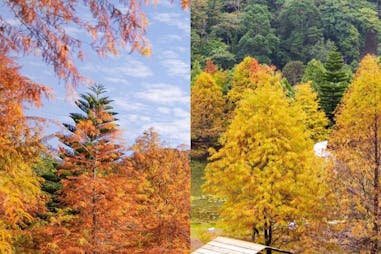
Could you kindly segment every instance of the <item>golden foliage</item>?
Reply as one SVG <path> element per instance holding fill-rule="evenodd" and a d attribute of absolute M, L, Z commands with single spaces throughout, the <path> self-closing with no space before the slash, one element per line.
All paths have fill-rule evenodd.
<path fill-rule="evenodd" d="M 324 205 L 322 204 L 327 192 L 322 161 L 314 155 L 312 148 L 313 144 L 303 123 L 303 115 L 299 107 L 294 106 L 291 100 L 287 98 L 279 81 L 275 83 L 272 78 L 262 81 L 255 90 L 246 90 L 244 98 L 239 102 L 232 121 L 222 139 L 222 148 L 210 157 L 210 161 L 205 170 L 205 176 L 206 182 L 203 188 L 206 193 L 211 194 L 213 198 L 223 200 L 223 205 L 220 212 L 220 226 L 224 229 L 226 234 L 238 237 L 249 238 L 267 245 L 279 246 L 296 250 L 307 242 L 306 232 L 309 226 L 324 219 Z"/>
<path fill-rule="evenodd" d="M 257 88 L 258 84 L 267 79 L 271 76 L 275 76 L 275 67 L 265 65 L 261 65 L 256 59 L 250 57 L 246 57 L 245 59 L 234 68 L 233 75 L 231 81 L 231 85 L 232 87 L 228 94 L 229 101 L 234 104 L 238 102 L 244 95 L 248 89 L 253 90 Z M 281 79 L 280 76 L 276 78 Z M 277 82 L 277 80 L 274 81 Z"/>
<path fill-rule="evenodd" d="M 380 191 L 380 175 L 381 109 L 381 66 L 376 57 L 368 55 L 361 62 L 354 79 L 344 96 L 336 114 L 336 125 L 329 141 L 330 147 L 334 154 L 335 162 L 332 172 L 333 184 L 339 203 L 337 219 L 342 221 L 337 234 L 348 249 L 360 253 L 378 253 L 380 249 L 379 243 L 380 239 L 380 211 L 379 207 Z"/>
<path fill-rule="evenodd" d="M 313 90 L 310 83 L 305 83 L 303 84 L 299 84 L 295 86 L 295 104 L 301 107 L 302 110 L 305 114 L 305 124 L 307 128 L 310 132 L 310 136 L 313 141 L 316 142 L 322 141 L 326 139 L 328 134 L 328 129 L 327 129 L 329 122 L 325 115 L 324 111 L 320 110 L 319 106 L 318 97 L 317 93 Z"/>
<path fill-rule="evenodd" d="M 38 106 L 41 104 L 41 97 L 43 94 L 48 95 L 50 91 L 45 87 L 31 81 L 18 73 L 18 68 L 10 58 L 8 58 L 5 51 L 0 51 L 0 58 L 0 156 L 0 247 L 1 253 L 13 253 L 12 243 L 21 232 L 20 228 L 32 222 L 36 213 L 43 208 L 43 200 L 38 177 L 33 173 L 32 168 L 38 161 L 43 148 L 40 142 L 40 137 L 39 122 L 30 120 L 24 115 L 23 111 L 26 105 L 30 104 Z M 35 129 L 30 129 L 32 125 Z"/>
<path fill-rule="evenodd" d="M 205 155 L 208 148 L 216 145 L 219 134 L 224 130 L 224 114 L 225 100 L 220 87 L 215 82 L 212 76 L 205 72 L 201 72 L 195 79 L 194 84 L 191 89 L 191 126 L 192 152 L 192 156 L 194 151 L 198 150 L 201 156 Z"/>
<path fill-rule="evenodd" d="M 149 213 L 152 226 L 146 234 L 150 236 L 143 245 L 144 253 L 180 253 L 188 253 L 190 248 L 190 226 L 189 222 L 190 202 L 190 170 L 188 156 L 188 152 L 182 151 L 178 149 L 166 148 L 161 144 L 157 133 L 151 129 L 138 139 L 132 149 L 134 153 L 132 160 L 135 169 L 143 174 L 148 183 L 149 189 L 148 199 L 151 205 Z"/>

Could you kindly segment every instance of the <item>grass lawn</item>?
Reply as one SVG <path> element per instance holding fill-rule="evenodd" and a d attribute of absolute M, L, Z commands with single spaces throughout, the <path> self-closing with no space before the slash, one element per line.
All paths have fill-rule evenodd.
<path fill-rule="evenodd" d="M 206 162 L 192 160 L 191 163 L 191 233 L 192 245 L 194 243 L 197 245 L 204 243 L 212 239 L 214 235 L 220 233 L 218 229 L 216 233 L 209 233 L 208 230 L 210 228 L 215 228 L 215 224 L 217 217 L 217 211 L 220 205 L 220 203 L 213 202 L 208 200 L 203 194 L 201 190 L 201 187 L 204 182 L 203 178 L 204 174 L 204 169 L 206 165 Z M 200 246 L 192 246 L 193 248 Z"/>

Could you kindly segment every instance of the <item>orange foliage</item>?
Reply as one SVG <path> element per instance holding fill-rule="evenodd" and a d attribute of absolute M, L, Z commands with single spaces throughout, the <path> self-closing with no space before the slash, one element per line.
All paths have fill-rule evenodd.
<path fill-rule="evenodd" d="M 266 65 L 262 65 L 255 59 L 250 57 L 246 57 L 245 59 L 234 68 L 233 75 L 231 81 L 232 88 L 228 94 L 229 100 L 234 103 L 240 100 L 245 93 L 245 89 L 250 89 L 254 90 L 261 81 L 266 80 L 269 76 L 273 76 L 275 73 L 275 67 Z"/>
<path fill-rule="evenodd" d="M 144 244 L 144 253 L 188 253 L 190 248 L 189 214 L 190 208 L 190 170 L 188 158 L 188 152 L 176 149 L 166 148 L 161 144 L 157 133 L 151 129 L 147 132 L 145 132 L 143 136 L 137 139 L 135 144 L 132 148 L 134 154 L 131 159 L 136 170 L 143 173 L 150 187 L 148 197 L 151 202 L 150 216 L 153 226 L 148 233 L 150 236 Z"/>
<path fill-rule="evenodd" d="M 52 65 L 56 74 L 70 85 L 77 85 L 83 78 L 73 61 L 77 58 L 83 60 L 83 41 L 70 33 L 69 28 L 84 30 L 92 40 L 89 46 L 100 55 L 117 54 L 119 46 L 128 46 L 132 51 L 136 50 L 145 55 L 150 55 L 150 49 L 145 36 L 148 21 L 141 7 L 142 3 L 148 3 L 150 0 L 121 0 L 116 3 L 111 1 L 89 0 L 77 1 L 58 0 L 52 1 L 36 0 L 32 1 L 17 0 L 13 1 L 5 1 L 3 5 L 8 8 L 7 13 L 12 15 L 14 20 L 8 19 L 0 14 L 1 29 L 0 34 L 0 44 L 6 48 L 22 53 L 30 53 L 39 48 L 43 60 L 47 63 Z M 190 0 L 181 0 L 181 4 L 184 9 L 189 8 Z M 86 11 L 91 18 L 83 18 Z"/>
<path fill-rule="evenodd" d="M 204 71 L 205 72 L 206 72 L 212 75 L 216 73 L 218 70 L 217 64 L 216 66 L 211 59 L 207 59 L 205 64 Z"/>
<path fill-rule="evenodd" d="M 50 225 L 40 229 L 35 240 L 43 253 L 136 253 L 140 248 L 139 243 L 144 241 L 146 228 L 153 227 L 148 219 L 149 213 L 145 204 L 147 200 L 144 193 L 145 181 L 141 173 L 132 169 L 129 164 L 123 164 L 121 158 L 123 154 L 124 147 L 117 143 L 117 130 L 113 113 L 109 111 L 112 107 L 103 102 L 108 99 L 98 97 L 101 93 L 83 95 L 82 99 L 87 98 L 89 104 L 84 103 L 80 105 L 90 105 L 86 109 L 88 115 L 71 114 L 76 126 L 65 124 L 70 134 L 59 136 L 60 140 L 69 148 L 60 147 L 62 161 L 60 165 L 59 173 L 66 176 L 62 181 L 62 188 L 59 193 L 61 205 L 65 209 L 52 218 Z M 94 87 L 92 92 L 100 92 L 99 87 Z"/>
<path fill-rule="evenodd" d="M 12 253 L 12 244 L 16 236 L 21 233 L 20 228 L 33 221 L 36 213 L 43 208 L 42 195 L 39 186 L 39 179 L 33 174 L 32 167 L 39 161 L 39 156 L 44 147 L 40 142 L 41 137 L 39 127 L 41 123 L 25 116 L 23 112 L 27 103 L 35 106 L 39 106 L 43 95 L 49 96 L 49 89 L 39 84 L 33 82 L 19 73 L 19 68 L 7 55 L 7 51 L 1 48 L 0 53 L 0 156 L 0 253 Z M 29 129 L 33 125 L 35 129 Z"/>

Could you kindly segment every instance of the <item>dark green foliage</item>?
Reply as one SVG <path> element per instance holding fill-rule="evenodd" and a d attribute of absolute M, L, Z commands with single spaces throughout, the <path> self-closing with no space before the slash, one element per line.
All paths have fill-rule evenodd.
<path fill-rule="evenodd" d="M 271 26 L 271 22 L 272 16 L 268 9 L 265 5 L 254 4 L 252 5 L 248 5 L 245 9 L 241 24 L 241 30 L 245 31 L 238 43 L 238 48 L 236 52 L 238 59 L 236 60 L 242 60 L 245 56 L 249 56 L 253 57 L 257 59 L 262 63 L 271 63 L 271 56 L 275 54 L 278 47 L 279 41 L 278 37 L 275 34 L 275 30 Z"/>
<path fill-rule="evenodd" d="M 342 56 L 336 49 L 331 51 L 325 64 L 325 71 L 323 74 L 322 82 L 319 84 L 318 89 L 321 107 L 325 112 L 332 125 L 334 122 L 334 112 L 342 97 L 349 83 L 350 79 L 346 72 L 344 68 L 344 64 Z"/>
<path fill-rule="evenodd" d="M 343 56 L 345 63 L 354 67 L 365 54 L 378 52 L 381 24 L 379 17 L 381 12 L 381 2 L 360 0 L 255 0 L 245 1 L 241 0 L 235 1 L 213 0 L 192 0 L 191 30 L 192 38 L 191 46 L 192 62 L 198 60 L 202 66 L 207 58 L 211 58 L 220 67 L 224 69 L 230 69 L 246 56 L 254 57 L 262 63 L 272 64 L 281 70 L 289 61 L 300 61 L 306 64 L 313 58 L 325 63 L 328 54 L 335 45 Z"/>
<path fill-rule="evenodd" d="M 278 62 L 279 65 L 283 65 L 292 60 L 298 60 L 304 62 L 304 63 L 312 59 L 312 50 L 315 44 L 323 39 L 322 26 L 321 24 L 320 13 L 318 9 L 314 4 L 313 0 L 293 0 L 286 3 L 280 13 L 279 18 L 279 36 L 281 40 L 281 49 L 282 53 Z"/>
<path fill-rule="evenodd" d="M 57 171 L 56 167 L 58 163 L 58 161 L 51 157 L 46 157 L 44 156 L 41 162 L 37 164 L 34 168 L 34 172 L 43 179 L 41 186 L 42 190 L 49 196 L 49 200 L 46 205 L 49 211 L 54 212 L 60 205 L 58 199 L 58 192 L 61 188 L 61 182 L 60 184 L 61 177 L 57 175 Z"/>
<path fill-rule="evenodd" d="M 59 134 L 58 138 L 66 147 L 60 147 L 61 151 L 60 156 L 62 160 L 65 157 L 70 157 L 74 158 L 80 154 L 82 154 L 87 159 L 91 159 L 93 156 L 88 150 L 87 148 L 99 143 L 107 144 L 114 136 L 117 131 L 118 124 L 112 124 L 118 120 L 114 116 L 118 114 L 113 111 L 113 107 L 109 104 L 114 101 L 108 98 L 110 97 L 104 95 L 106 91 L 104 86 L 100 84 L 95 84 L 89 88 L 90 91 L 86 93 L 80 94 L 80 98 L 75 102 L 77 106 L 82 112 L 80 113 L 70 113 L 70 118 L 73 120 L 74 124 L 65 123 L 63 124 L 69 132 L 68 134 Z M 86 136 L 86 141 L 80 142 L 76 139 L 71 139 L 72 135 L 76 136 L 77 125 L 82 121 L 91 121 L 93 125 L 98 131 L 94 132 L 86 131 L 86 133 L 82 133 L 80 134 Z M 119 144 L 113 144 L 113 153 L 119 155 L 112 158 L 108 158 L 108 160 L 116 161 L 120 160 L 123 153 Z M 72 174 L 79 175 L 83 173 L 81 169 L 76 172 L 67 170 L 59 165 L 60 174 Z M 83 162 L 78 160 L 78 165 L 82 165 L 85 172 L 87 165 Z"/>
<path fill-rule="evenodd" d="M 309 61 L 304 71 L 302 78 L 302 82 L 306 82 L 311 81 L 312 88 L 316 91 L 318 91 L 318 87 L 321 82 L 322 84 L 323 79 L 323 75 L 325 71 L 325 68 L 321 61 L 315 59 L 311 59 L 313 60 Z"/>
<path fill-rule="evenodd" d="M 305 67 L 303 63 L 304 62 L 298 61 L 290 61 L 292 62 L 288 62 L 284 67 L 282 71 L 283 75 L 288 81 L 291 85 L 296 85 L 294 84 L 300 83 L 301 80 L 304 72 Z"/>

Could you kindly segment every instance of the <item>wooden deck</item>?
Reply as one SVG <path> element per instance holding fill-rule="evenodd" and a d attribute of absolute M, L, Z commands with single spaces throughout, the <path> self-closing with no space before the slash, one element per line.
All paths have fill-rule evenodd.
<path fill-rule="evenodd" d="M 244 241 L 223 237 L 217 237 L 215 239 L 192 252 L 194 254 L 252 254 L 261 253 L 263 250 L 270 249 L 274 250 L 274 252 L 291 253 L 291 252 L 284 251 L 273 248 L 263 245 Z"/>

